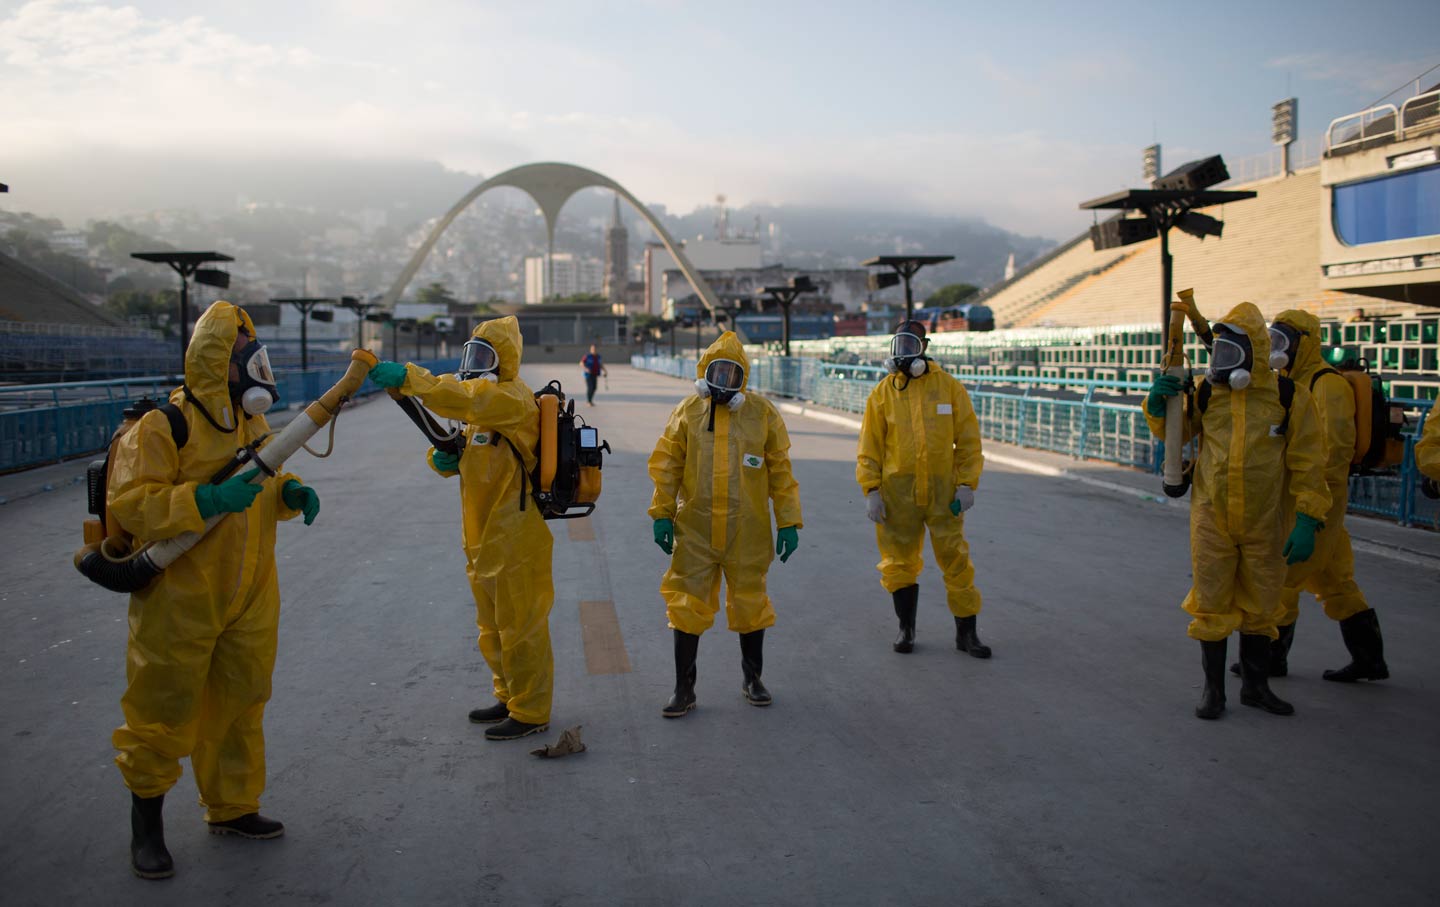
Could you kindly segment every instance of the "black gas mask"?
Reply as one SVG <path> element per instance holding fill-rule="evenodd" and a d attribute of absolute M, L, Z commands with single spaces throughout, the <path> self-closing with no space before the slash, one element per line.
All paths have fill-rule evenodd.
<path fill-rule="evenodd" d="M 1252 345 L 1248 334 L 1239 326 L 1218 322 L 1214 327 L 1214 342 L 1210 357 L 1210 365 L 1205 377 L 1213 384 L 1225 384 L 1233 390 L 1242 390 L 1250 384 L 1254 365 Z"/>
<path fill-rule="evenodd" d="M 1282 322 L 1276 322 L 1268 330 L 1271 347 L 1269 358 L 1269 366 L 1276 371 L 1293 369 L 1296 354 L 1302 337 L 1308 333 Z"/>
<path fill-rule="evenodd" d="M 463 345 L 461 360 L 457 376 L 461 380 L 481 378 L 498 383 L 499 357 L 497 351 L 488 342 L 474 337 Z"/>
<path fill-rule="evenodd" d="M 230 361 L 237 366 L 239 379 L 228 383 L 230 395 L 235 405 L 249 415 L 263 415 L 279 398 L 275 377 L 269 362 L 266 348 L 255 339 L 251 339 L 241 350 L 232 352 Z"/>

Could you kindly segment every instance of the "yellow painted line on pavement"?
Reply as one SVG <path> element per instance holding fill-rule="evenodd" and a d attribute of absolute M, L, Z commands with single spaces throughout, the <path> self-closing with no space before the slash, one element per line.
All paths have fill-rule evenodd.
<path fill-rule="evenodd" d="M 631 668 L 613 601 L 609 600 L 580 601 L 579 606 L 583 643 L 588 673 L 592 675 L 629 673 Z"/>

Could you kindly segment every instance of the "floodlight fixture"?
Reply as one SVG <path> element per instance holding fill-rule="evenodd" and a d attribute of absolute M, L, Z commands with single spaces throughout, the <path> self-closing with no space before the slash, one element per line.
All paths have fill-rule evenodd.
<path fill-rule="evenodd" d="M 1203 240 L 1207 236 L 1222 237 L 1224 223 L 1211 216 L 1194 211 L 1190 211 L 1181 216 L 1174 225 L 1183 232 Z"/>
<path fill-rule="evenodd" d="M 193 275 L 196 283 L 221 289 L 227 289 L 230 284 L 230 273 L 221 270 L 212 268 L 198 268 Z"/>
<path fill-rule="evenodd" d="M 1143 179 L 1152 185 L 1159 176 L 1161 167 L 1161 145 L 1157 143 L 1144 148 L 1142 155 L 1142 165 Z"/>
<path fill-rule="evenodd" d="M 903 281 L 905 289 L 905 313 L 907 322 L 912 317 L 913 301 L 912 296 L 911 279 L 916 272 L 926 265 L 937 264 L 953 260 L 954 255 L 883 255 L 861 262 L 863 267 L 890 267 L 894 273 L 890 276 L 897 276 Z M 894 286 L 893 281 L 885 285 Z"/>
<path fill-rule="evenodd" d="M 791 306 L 796 298 L 804 293 L 817 292 L 819 289 L 807 275 L 796 275 L 782 285 L 766 286 L 761 289 L 763 293 L 781 306 L 783 322 L 782 342 L 784 355 L 788 358 L 791 354 L 790 350 L 791 328 Z"/>
<path fill-rule="evenodd" d="M 1168 234 L 1171 227 L 1177 227 L 1195 236 L 1220 235 L 1223 226 L 1217 219 L 1193 213 L 1198 209 L 1257 197 L 1256 191 L 1218 190 L 1209 188 L 1228 179 L 1229 174 L 1222 157 L 1217 155 L 1184 164 L 1155 181 L 1153 188 L 1125 190 L 1081 203 L 1081 210 L 1117 210 L 1121 216 L 1092 227 L 1092 241 L 1097 251 L 1143 241 L 1157 235 L 1160 240 L 1162 309 L 1161 314 L 1162 338 L 1168 343 L 1169 310 L 1172 290 L 1173 260 L 1169 250 Z M 1131 211 L 1140 212 L 1141 218 L 1127 218 L 1122 215 Z"/>
<path fill-rule="evenodd" d="M 868 275 L 867 280 L 867 286 L 870 291 L 877 292 L 890 287 L 901 284 L 901 278 L 897 273 L 891 272 L 881 272 Z"/>
<path fill-rule="evenodd" d="M 168 265 L 181 277 L 179 334 L 181 371 L 184 366 L 184 355 L 190 333 L 189 314 L 189 279 L 195 275 L 198 282 L 206 283 L 196 274 L 206 263 L 225 262 L 235 261 L 233 257 L 213 251 L 157 251 L 132 253 L 130 257 L 140 260 Z M 218 274 L 225 273 L 206 268 L 202 270 Z M 222 286 L 228 288 L 228 274 L 225 274 L 225 282 Z M 207 283 L 214 286 L 219 284 Z"/>
<path fill-rule="evenodd" d="M 364 326 L 366 322 L 375 323 L 389 323 L 393 321 L 393 313 L 388 310 L 381 310 L 381 304 L 377 302 L 366 302 L 354 296 L 344 295 L 338 301 L 341 307 L 355 312 L 357 317 L 357 332 L 356 349 L 364 349 Z"/>
<path fill-rule="evenodd" d="M 1272 106 L 1272 142 L 1281 148 L 1281 173 L 1286 175 L 1290 174 L 1290 146 L 1295 139 L 1298 129 L 1298 100 L 1292 96 Z"/>

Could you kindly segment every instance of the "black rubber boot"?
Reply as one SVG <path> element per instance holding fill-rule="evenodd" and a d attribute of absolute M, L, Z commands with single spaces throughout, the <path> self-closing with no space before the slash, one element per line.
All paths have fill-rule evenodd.
<path fill-rule="evenodd" d="M 697 676 L 696 663 L 698 652 L 699 635 L 690 634 L 674 629 L 674 651 L 676 675 L 676 684 L 674 692 L 662 710 L 662 716 L 669 718 L 680 718 L 696 707 L 695 687 Z"/>
<path fill-rule="evenodd" d="M 257 812 L 248 814 L 223 822 L 209 824 L 210 833 L 218 835 L 232 835 L 256 840 L 278 838 L 284 834 L 284 825 L 279 821 L 263 816 Z"/>
<path fill-rule="evenodd" d="M 1195 713 L 1198 718 L 1209 720 L 1218 719 L 1225 709 L 1226 700 L 1225 685 L 1225 665 L 1228 640 L 1222 639 L 1217 641 L 1201 641 L 1202 659 L 1205 680 L 1201 703 L 1195 708 Z"/>
<path fill-rule="evenodd" d="M 1293 643 L 1295 628 L 1295 623 L 1277 626 L 1278 638 L 1271 643 L 1269 677 L 1275 678 L 1288 676 L 1288 654 Z M 1241 667 L 1238 661 L 1230 665 L 1230 672 L 1236 676 L 1241 676 Z"/>
<path fill-rule="evenodd" d="M 1295 712 L 1292 705 L 1278 698 L 1268 687 L 1272 641 L 1263 634 L 1240 634 L 1240 657 L 1242 684 L 1241 704 L 1259 708 L 1276 715 L 1291 715 Z"/>
<path fill-rule="evenodd" d="M 974 657 L 984 659 L 991 658 L 991 649 L 980 642 L 976 630 L 976 617 L 972 615 L 968 617 L 956 617 L 956 647 L 961 651 L 967 652 Z"/>
<path fill-rule="evenodd" d="M 487 740 L 498 741 L 517 739 L 548 730 L 548 723 L 529 724 L 508 716 L 505 720 L 486 729 L 484 735 Z"/>
<path fill-rule="evenodd" d="M 1352 683 L 1361 680 L 1383 680 L 1389 677 L 1388 667 L 1384 659 L 1382 638 L 1377 615 L 1374 609 L 1367 609 L 1340 622 L 1342 637 L 1352 659 L 1351 663 L 1341 669 L 1324 671 L 1323 678 L 1330 681 Z"/>
<path fill-rule="evenodd" d="M 492 724 L 504 721 L 509 716 L 507 704 L 498 701 L 489 707 L 473 709 L 469 713 L 469 721 L 478 724 Z"/>
<path fill-rule="evenodd" d="M 173 861 L 164 841 L 163 832 L 163 807 L 164 795 L 148 798 L 141 798 L 132 793 L 132 808 L 131 813 L 132 839 L 131 843 L 132 871 L 140 878 L 153 880 L 168 878 L 174 875 Z"/>
<path fill-rule="evenodd" d="M 744 678 L 742 693 L 750 704 L 760 707 L 769 706 L 772 702 L 772 697 L 761 681 L 761 675 L 763 667 L 763 647 L 764 629 L 740 635 L 740 644 L 742 655 L 742 669 Z"/>
<path fill-rule="evenodd" d="M 897 590 L 892 593 L 895 613 L 899 624 L 899 633 L 893 645 L 894 651 L 898 653 L 909 653 L 913 651 L 919 591 L 917 583 Z"/>

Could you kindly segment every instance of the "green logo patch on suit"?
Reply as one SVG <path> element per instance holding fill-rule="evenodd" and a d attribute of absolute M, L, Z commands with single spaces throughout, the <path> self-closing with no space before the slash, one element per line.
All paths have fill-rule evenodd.
<path fill-rule="evenodd" d="M 745 454 L 743 457 L 743 462 L 746 467 L 755 468 L 761 467 L 763 464 L 763 458 L 757 455 L 751 454 Z"/>
<path fill-rule="evenodd" d="M 492 435 L 486 432 L 478 432 L 473 436 L 472 443 L 476 445 L 483 446 L 491 443 Z"/>

